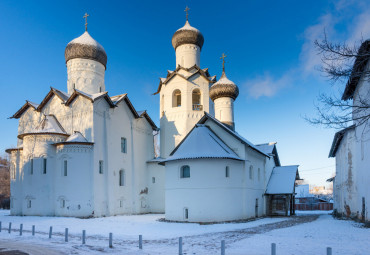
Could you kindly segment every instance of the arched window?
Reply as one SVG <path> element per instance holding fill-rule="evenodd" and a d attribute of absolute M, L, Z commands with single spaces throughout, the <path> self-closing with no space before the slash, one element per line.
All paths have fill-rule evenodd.
<path fill-rule="evenodd" d="M 180 177 L 183 178 L 190 178 L 190 167 L 187 165 L 183 166 L 182 166 L 180 170 Z"/>
<path fill-rule="evenodd" d="M 173 92 L 173 107 L 180 107 L 181 105 L 181 91 L 177 89 Z"/>
<path fill-rule="evenodd" d="M 192 99 L 193 105 L 200 105 L 201 103 L 201 93 L 199 89 L 194 89 L 192 93 Z"/>
<path fill-rule="evenodd" d="M 251 165 L 249 169 L 249 179 L 252 180 L 253 180 L 253 166 Z"/>
<path fill-rule="evenodd" d="M 120 170 L 119 173 L 119 186 L 124 186 L 124 182 L 125 182 L 124 178 L 125 178 L 124 174 L 124 170 Z"/>

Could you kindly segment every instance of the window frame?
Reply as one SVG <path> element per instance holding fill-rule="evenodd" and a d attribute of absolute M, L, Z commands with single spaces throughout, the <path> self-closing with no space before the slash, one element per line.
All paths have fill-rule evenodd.
<path fill-rule="evenodd" d="M 190 166 L 188 165 L 184 165 L 180 167 L 180 178 L 184 179 L 189 178 L 191 177 L 190 168 Z M 186 173 L 185 170 L 185 169 L 188 170 L 188 174 L 184 174 Z"/>
<path fill-rule="evenodd" d="M 104 174 L 104 161 L 103 160 L 99 160 L 99 167 L 98 165 L 99 170 L 99 174 Z"/>
<path fill-rule="evenodd" d="M 125 153 L 126 155 L 127 151 L 127 141 L 126 137 L 121 137 L 121 153 Z"/>
<path fill-rule="evenodd" d="M 177 107 L 181 107 L 182 105 L 182 94 L 180 89 L 175 89 L 172 94 L 172 106 L 173 108 Z"/>
<path fill-rule="evenodd" d="M 33 175 L 34 173 L 34 160 L 32 157 L 30 160 L 30 175 Z"/>
<path fill-rule="evenodd" d="M 122 168 L 120 171 L 119 169 L 119 186 L 121 187 L 125 186 L 125 172 Z"/>

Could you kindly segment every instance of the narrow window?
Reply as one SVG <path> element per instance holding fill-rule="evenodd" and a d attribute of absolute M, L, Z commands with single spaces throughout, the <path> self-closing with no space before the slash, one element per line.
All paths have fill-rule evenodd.
<path fill-rule="evenodd" d="M 188 213 L 188 208 L 184 208 L 184 219 L 188 219 L 189 214 Z"/>
<path fill-rule="evenodd" d="M 225 177 L 228 178 L 230 177 L 230 171 L 229 166 L 226 166 L 225 173 Z"/>
<path fill-rule="evenodd" d="M 103 160 L 100 160 L 99 163 L 99 174 L 103 174 Z"/>
<path fill-rule="evenodd" d="M 119 173 L 119 186 L 124 186 L 124 170 L 120 170 Z"/>
<path fill-rule="evenodd" d="M 122 137 L 121 138 L 121 152 L 123 153 L 127 153 L 127 142 L 126 138 Z"/>
<path fill-rule="evenodd" d="M 45 158 L 43 158 L 43 174 L 46 174 L 47 172 L 47 159 Z"/>
<path fill-rule="evenodd" d="M 154 185 L 155 181 L 155 177 L 152 177 L 152 182 Z"/>
<path fill-rule="evenodd" d="M 63 198 L 61 201 L 61 206 L 60 204 L 61 208 L 65 208 L 65 200 Z"/>
<path fill-rule="evenodd" d="M 249 179 L 252 180 L 253 178 L 253 166 L 251 165 L 249 169 Z"/>
<path fill-rule="evenodd" d="M 68 165 L 67 160 L 64 160 L 63 167 L 63 176 L 67 176 L 68 172 Z"/>
<path fill-rule="evenodd" d="M 176 89 L 173 93 L 173 107 L 180 107 L 181 105 L 181 91 L 177 89 L 177 91 Z"/>
<path fill-rule="evenodd" d="M 34 161 L 35 160 L 31 159 L 30 164 L 30 174 L 33 175 L 34 165 Z"/>
<path fill-rule="evenodd" d="M 119 202 L 119 207 L 122 208 L 123 206 L 123 201 L 121 199 Z"/>
<path fill-rule="evenodd" d="M 258 181 L 260 181 L 260 175 L 261 173 L 260 168 L 258 168 Z"/>
<path fill-rule="evenodd" d="M 180 176 L 182 178 L 190 178 L 190 167 L 187 165 L 181 167 Z"/>
<path fill-rule="evenodd" d="M 27 202 L 27 208 L 31 208 L 31 204 L 32 206 L 31 202 L 30 198 Z"/>
<path fill-rule="evenodd" d="M 199 89 L 194 89 L 192 93 L 192 99 L 193 105 L 200 105 L 201 103 L 201 93 Z"/>

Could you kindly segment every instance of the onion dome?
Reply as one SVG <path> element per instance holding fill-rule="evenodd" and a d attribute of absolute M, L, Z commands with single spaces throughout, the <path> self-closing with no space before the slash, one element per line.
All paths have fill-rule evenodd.
<path fill-rule="evenodd" d="M 107 60 L 107 56 L 103 46 L 98 43 L 95 39 L 94 40 L 86 30 L 81 36 L 75 39 L 68 43 L 65 50 L 65 58 L 66 62 L 72 59 L 77 58 L 90 59 L 102 63 L 106 69 Z"/>
<path fill-rule="evenodd" d="M 184 26 L 176 31 L 173 36 L 172 39 L 172 44 L 175 50 L 179 46 L 185 44 L 194 44 L 200 47 L 200 50 L 202 47 L 204 42 L 204 38 L 200 31 L 189 24 L 188 20 L 187 20 Z"/>
<path fill-rule="evenodd" d="M 224 97 L 229 97 L 234 99 L 234 100 L 238 97 L 239 93 L 239 91 L 238 86 L 227 78 L 225 72 L 223 71 L 222 75 L 219 81 L 212 85 L 210 89 L 210 98 L 214 101 L 219 98 Z"/>

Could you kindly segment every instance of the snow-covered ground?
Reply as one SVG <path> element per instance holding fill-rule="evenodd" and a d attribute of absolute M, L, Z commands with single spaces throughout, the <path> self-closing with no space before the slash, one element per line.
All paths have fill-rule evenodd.
<path fill-rule="evenodd" d="M 226 254 L 251 254 L 255 255 L 270 254 L 271 243 L 277 243 L 277 255 L 300 254 L 326 254 L 326 246 L 333 247 L 333 254 L 370 254 L 370 229 L 362 228 L 360 224 L 351 221 L 335 220 L 326 212 L 319 211 L 313 212 L 298 212 L 298 217 L 284 218 L 266 218 L 244 223 L 204 225 L 185 223 L 170 223 L 156 221 L 164 215 L 147 215 L 121 216 L 91 219 L 40 217 L 21 217 L 9 216 L 9 211 L 0 211 L 0 220 L 2 224 L 2 231 L 0 235 L 0 248 L 7 247 L 31 251 L 30 254 L 45 254 L 45 250 L 52 249 L 61 254 L 99 254 L 103 253 L 116 254 L 178 254 L 178 236 L 184 236 L 184 254 L 220 254 L 220 240 L 226 240 Z M 23 223 L 25 231 L 21 237 L 16 229 L 9 235 L 6 229 L 9 222 L 13 222 L 12 228 L 19 229 L 19 224 Z M 138 234 L 143 234 L 144 244 L 143 250 L 138 250 Z M 87 233 L 87 245 L 81 245 L 81 233 L 84 228 Z M 108 232 L 113 232 L 113 249 L 108 248 Z M 64 242 L 64 230 L 68 226 L 70 235 L 68 244 Z M 50 241 L 48 237 L 49 226 L 53 226 L 55 233 Z M 36 225 L 36 235 L 32 237 L 29 231 L 32 225 Z M 30 247 L 37 251 L 38 245 L 40 253 L 34 253 Z"/>

